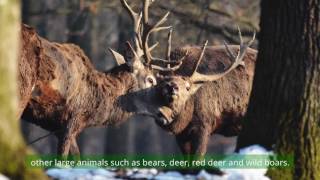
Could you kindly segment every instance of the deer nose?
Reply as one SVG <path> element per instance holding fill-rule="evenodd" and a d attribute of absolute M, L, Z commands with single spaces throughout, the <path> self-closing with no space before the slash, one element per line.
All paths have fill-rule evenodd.
<path fill-rule="evenodd" d="M 173 82 L 172 82 L 168 84 L 167 88 L 169 93 L 172 94 L 176 94 L 179 90 L 179 88 L 177 84 Z"/>

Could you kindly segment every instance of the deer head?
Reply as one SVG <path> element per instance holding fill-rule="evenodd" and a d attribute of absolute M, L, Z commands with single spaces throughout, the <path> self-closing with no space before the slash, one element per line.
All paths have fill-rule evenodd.
<path fill-rule="evenodd" d="M 244 62 L 242 61 L 247 49 L 254 41 L 255 37 L 255 32 L 252 39 L 252 40 L 245 44 L 242 38 L 240 28 L 239 31 L 240 43 L 240 47 L 237 55 L 234 55 L 225 42 L 224 44 L 227 52 L 232 61 L 232 64 L 222 72 L 218 72 L 214 74 L 210 75 L 201 74 L 197 72 L 198 67 L 200 63 L 203 58 L 206 47 L 208 41 L 203 45 L 201 53 L 195 64 L 192 71 L 189 76 L 182 76 L 172 75 L 160 77 L 158 79 L 159 83 L 156 88 L 158 89 L 160 96 L 162 96 L 165 102 L 165 106 L 160 107 L 157 116 L 156 121 L 161 125 L 167 125 L 171 123 L 176 115 L 178 115 L 183 109 L 188 99 L 194 94 L 195 94 L 200 87 L 207 82 L 215 81 L 223 77 L 236 68 L 240 65 L 244 67 Z"/>
<path fill-rule="evenodd" d="M 182 64 L 177 64 L 173 67 L 163 68 L 152 63 L 156 61 L 160 61 L 163 59 L 153 57 L 151 54 L 151 51 L 156 48 L 159 43 L 158 42 L 151 46 L 150 47 L 148 43 L 150 35 L 157 32 L 164 30 L 171 29 L 171 26 L 167 26 L 163 27 L 161 26 L 167 19 L 169 12 L 166 13 L 160 20 L 153 24 L 149 23 L 149 7 L 154 0 L 143 0 L 143 6 L 141 12 L 137 13 L 130 7 L 126 0 L 121 0 L 121 4 L 126 10 L 130 16 L 133 22 L 134 32 L 134 39 L 133 37 L 134 46 L 132 46 L 130 42 L 126 42 L 126 47 L 124 56 L 117 52 L 109 48 L 109 50 L 113 56 L 116 61 L 118 65 L 126 64 L 130 69 L 133 75 L 137 81 L 139 89 L 143 89 L 148 88 L 157 84 L 156 79 L 154 75 L 154 70 L 170 71 L 177 68 Z M 164 60 L 162 61 L 173 64 L 176 62 L 171 62 Z M 171 47 L 171 43 L 168 47 Z"/>

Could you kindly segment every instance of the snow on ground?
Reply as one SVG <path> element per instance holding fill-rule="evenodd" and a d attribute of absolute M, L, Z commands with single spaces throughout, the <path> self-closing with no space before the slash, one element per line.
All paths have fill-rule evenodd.
<path fill-rule="evenodd" d="M 267 171 L 267 167 L 266 167 L 263 169 L 220 169 L 226 174 L 224 175 L 227 180 L 271 180 L 266 176 L 265 175 Z M 264 148 L 258 145 L 253 145 L 248 147 L 247 147 L 240 150 L 239 153 L 241 155 L 271 155 L 272 153 L 273 152 L 269 152 Z"/>
<path fill-rule="evenodd" d="M 198 174 L 194 175 L 184 175 L 177 171 L 160 172 L 156 169 L 127 169 L 123 171 L 119 177 L 119 173 L 114 169 L 81 169 L 77 168 L 71 169 L 63 169 L 53 168 L 47 170 L 47 175 L 53 179 L 64 180 L 106 180 L 104 179 L 112 180 L 127 179 L 166 180 L 230 180 L 270 180 L 265 175 L 267 171 L 267 167 L 264 169 L 221 169 L 225 174 L 221 176 L 210 174 L 204 170 L 201 170 Z M 267 151 L 262 147 L 257 145 L 254 145 L 249 147 L 241 149 L 238 154 L 246 155 L 253 154 L 268 155 L 272 153 Z M 1 179 L 0 175 L 0 180 L 7 180 L 5 179 Z"/>
<path fill-rule="evenodd" d="M 0 180 L 8 180 L 10 179 L 0 173 Z"/>

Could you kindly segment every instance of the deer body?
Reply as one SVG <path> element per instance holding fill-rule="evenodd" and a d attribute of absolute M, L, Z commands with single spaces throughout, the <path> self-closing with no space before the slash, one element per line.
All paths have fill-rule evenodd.
<path fill-rule="evenodd" d="M 63 44 L 51 43 L 40 37 L 30 28 L 23 26 L 22 31 L 23 49 L 19 64 L 20 100 L 20 116 L 22 112 L 22 118 L 32 123 L 36 124 L 49 131 L 57 131 L 57 135 L 61 148 L 59 152 L 66 155 L 71 143 L 64 143 L 67 141 L 75 141 L 76 136 L 86 127 L 93 126 L 110 125 L 119 124 L 128 118 L 136 108 L 144 110 L 142 104 L 147 102 L 147 98 L 144 94 L 140 96 L 144 100 L 139 103 L 138 92 L 133 96 L 123 96 L 131 92 L 141 89 L 135 75 L 131 72 L 129 67 L 125 64 L 116 67 L 107 73 L 100 72 L 95 69 L 79 47 L 69 44 Z M 142 77 L 149 75 L 148 68 L 141 72 L 146 74 Z M 134 105 L 137 101 L 140 107 Z M 76 147 L 71 149 L 78 149 Z M 127 102 L 126 104 L 121 102 Z"/>
<path fill-rule="evenodd" d="M 188 55 L 184 60 L 180 68 L 171 75 L 167 79 L 160 82 L 160 91 L 167 101 L 166 103 L 171 110 L 167 116 L 164 112 L 162 115 L 168 122 L 164 123 L 162 118 L 157 121 L 159 125 L 175 135 L 178 144 L 183 153 L 188 154 L 198 154 L 205 155 L 207 148 L 208 140 L 213 133 L 221 134 L 225 136 L 237 136 L 241 128 L 241 119 L 246 112 L 250 95 L 254 72 L 255 63 L 257 51 L 249 48 L 243 58 L 244 66 L 240 66 L 216 81 L 210 82 L 203 82 L 199 84 L 190 82 L 188 78 L 200 55 L 201 51 L 201 47 L 187 47 L 176 49 L 171 55 L 174 59 L 185 51 L 189 51 Z M 204 74 L 209 74 L 213 72 L 223 72 L 226 67 L 230 66 L 232 62 L 224 46 L 211 46 L 204 51 L 204 55 L 198 71 Z M 230 51 L 237 52 L 240 46 L 229 46 Z"/>
<path fill-rule="evenodd" d="M 72 59 L 68 59 L 52 57 L 45 62 L 41 61 L 39 69 L 34 70 L 39 73 L 33 86 L 29 102 L 27 108 L 24 112 L 23 116 L 31 116 L 37 118 L 26 118 L 33 121 L 37 124 L 49 130 L 55 130 L 65 124 L 65 120 L 69 118 L 63 116 L 74 116 L 78 113 L 81 113 L 83 117 L 88 122 L 82 122 L 86 124 L 92 125 L 105 123 L 106 117 L 110 115 L 112 116 L 117 109 L 116 99 L 127 92 L 135 86 L 135 82 L 130 73 L 125 71 L 105 73 L 99 72 L 95 70 L 81 50 L 75 45 L 59 45 L 59 47 L 72 48 L 72 51 L 67 51 Z M 54 57 L 67 52 L 58 52 L 62 49 L 57 49 L 53 46 L 46 49 L 52 49 L 56 52 L 41 52 L 46 56 L 55 53 Z M 68 109 L 77 109 L 78 112 L 71 111 L 75 114 L 67 114 Z M 71 54 L 70 52 L 75 52 L 75 49 L 80 55 Z M 47 41 L 41 40 L 43 46 Z M 57 121 L 58 118 L 62 121 Z M 117 119 L 124 119 L 120 117 Z"/>
<path fill-rule="evenodd" d="M 143 7 L 140 13 L 135 12 L 129 5 L 126 0 L 121 0 L 121 3 L 133 21 L 134 43 L 133 47 L 128 40 L 127 42 L 124 56 L 111 49 L 109 49 L 116 61 L 118 66 L 105 73 L 99 72 L 95 70 L 89 60 L 84 54 L 80 48 L 74 45 L 53 43 L 46 40 L 38 36 L 30 27 L 22 26 L 22 36 L 23 46 L 19 66 L 20 94 L 21 98 L 20 103 L 20 114 L 25 119 L 46 129 L 55 132 L 59 142 L 58 149 L 59 154 L 66 155 L 70 152 L 74 154 L 79 154 L 79 150 L 76 142 L 77 135 L 85 128 L 91 126 L 111 125 L 120 123 L 127 119 L 131 114 L 157 114 L 158 101 L 154 91 L 151 87 L 156 85 L 156 80 L 152 69 L 160 69 L 171 70 L 171 68 L 164 68 L 153 64 L 154 58 L 150 52 L 158 45 L 156 44 L 150 47 L 148 43 L 149 37 L 152 33 L 171 28 L 169 27 L 160 27 L 166 20 L 169 13 L 166 13 L 160 20 L 153 24 L 149 22 L 148 11 L 152 1 L 148 0 L 143 0 Z"/>

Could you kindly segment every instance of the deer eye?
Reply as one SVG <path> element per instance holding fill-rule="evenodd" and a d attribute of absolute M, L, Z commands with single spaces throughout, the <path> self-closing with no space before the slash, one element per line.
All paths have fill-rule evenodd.
<path fill-rule="evenodd" d="M 155 82 L 153 78 L 149 77 L 147 78 L 147 82 L 148 82 L 153 85 L 155 84 Z"/>
<path fill-rule="evenodd" d="M 190 91 L 191 88 L 189 84 L 187 82 L 186 86 L 186 90 L 189 91 Z"/>

